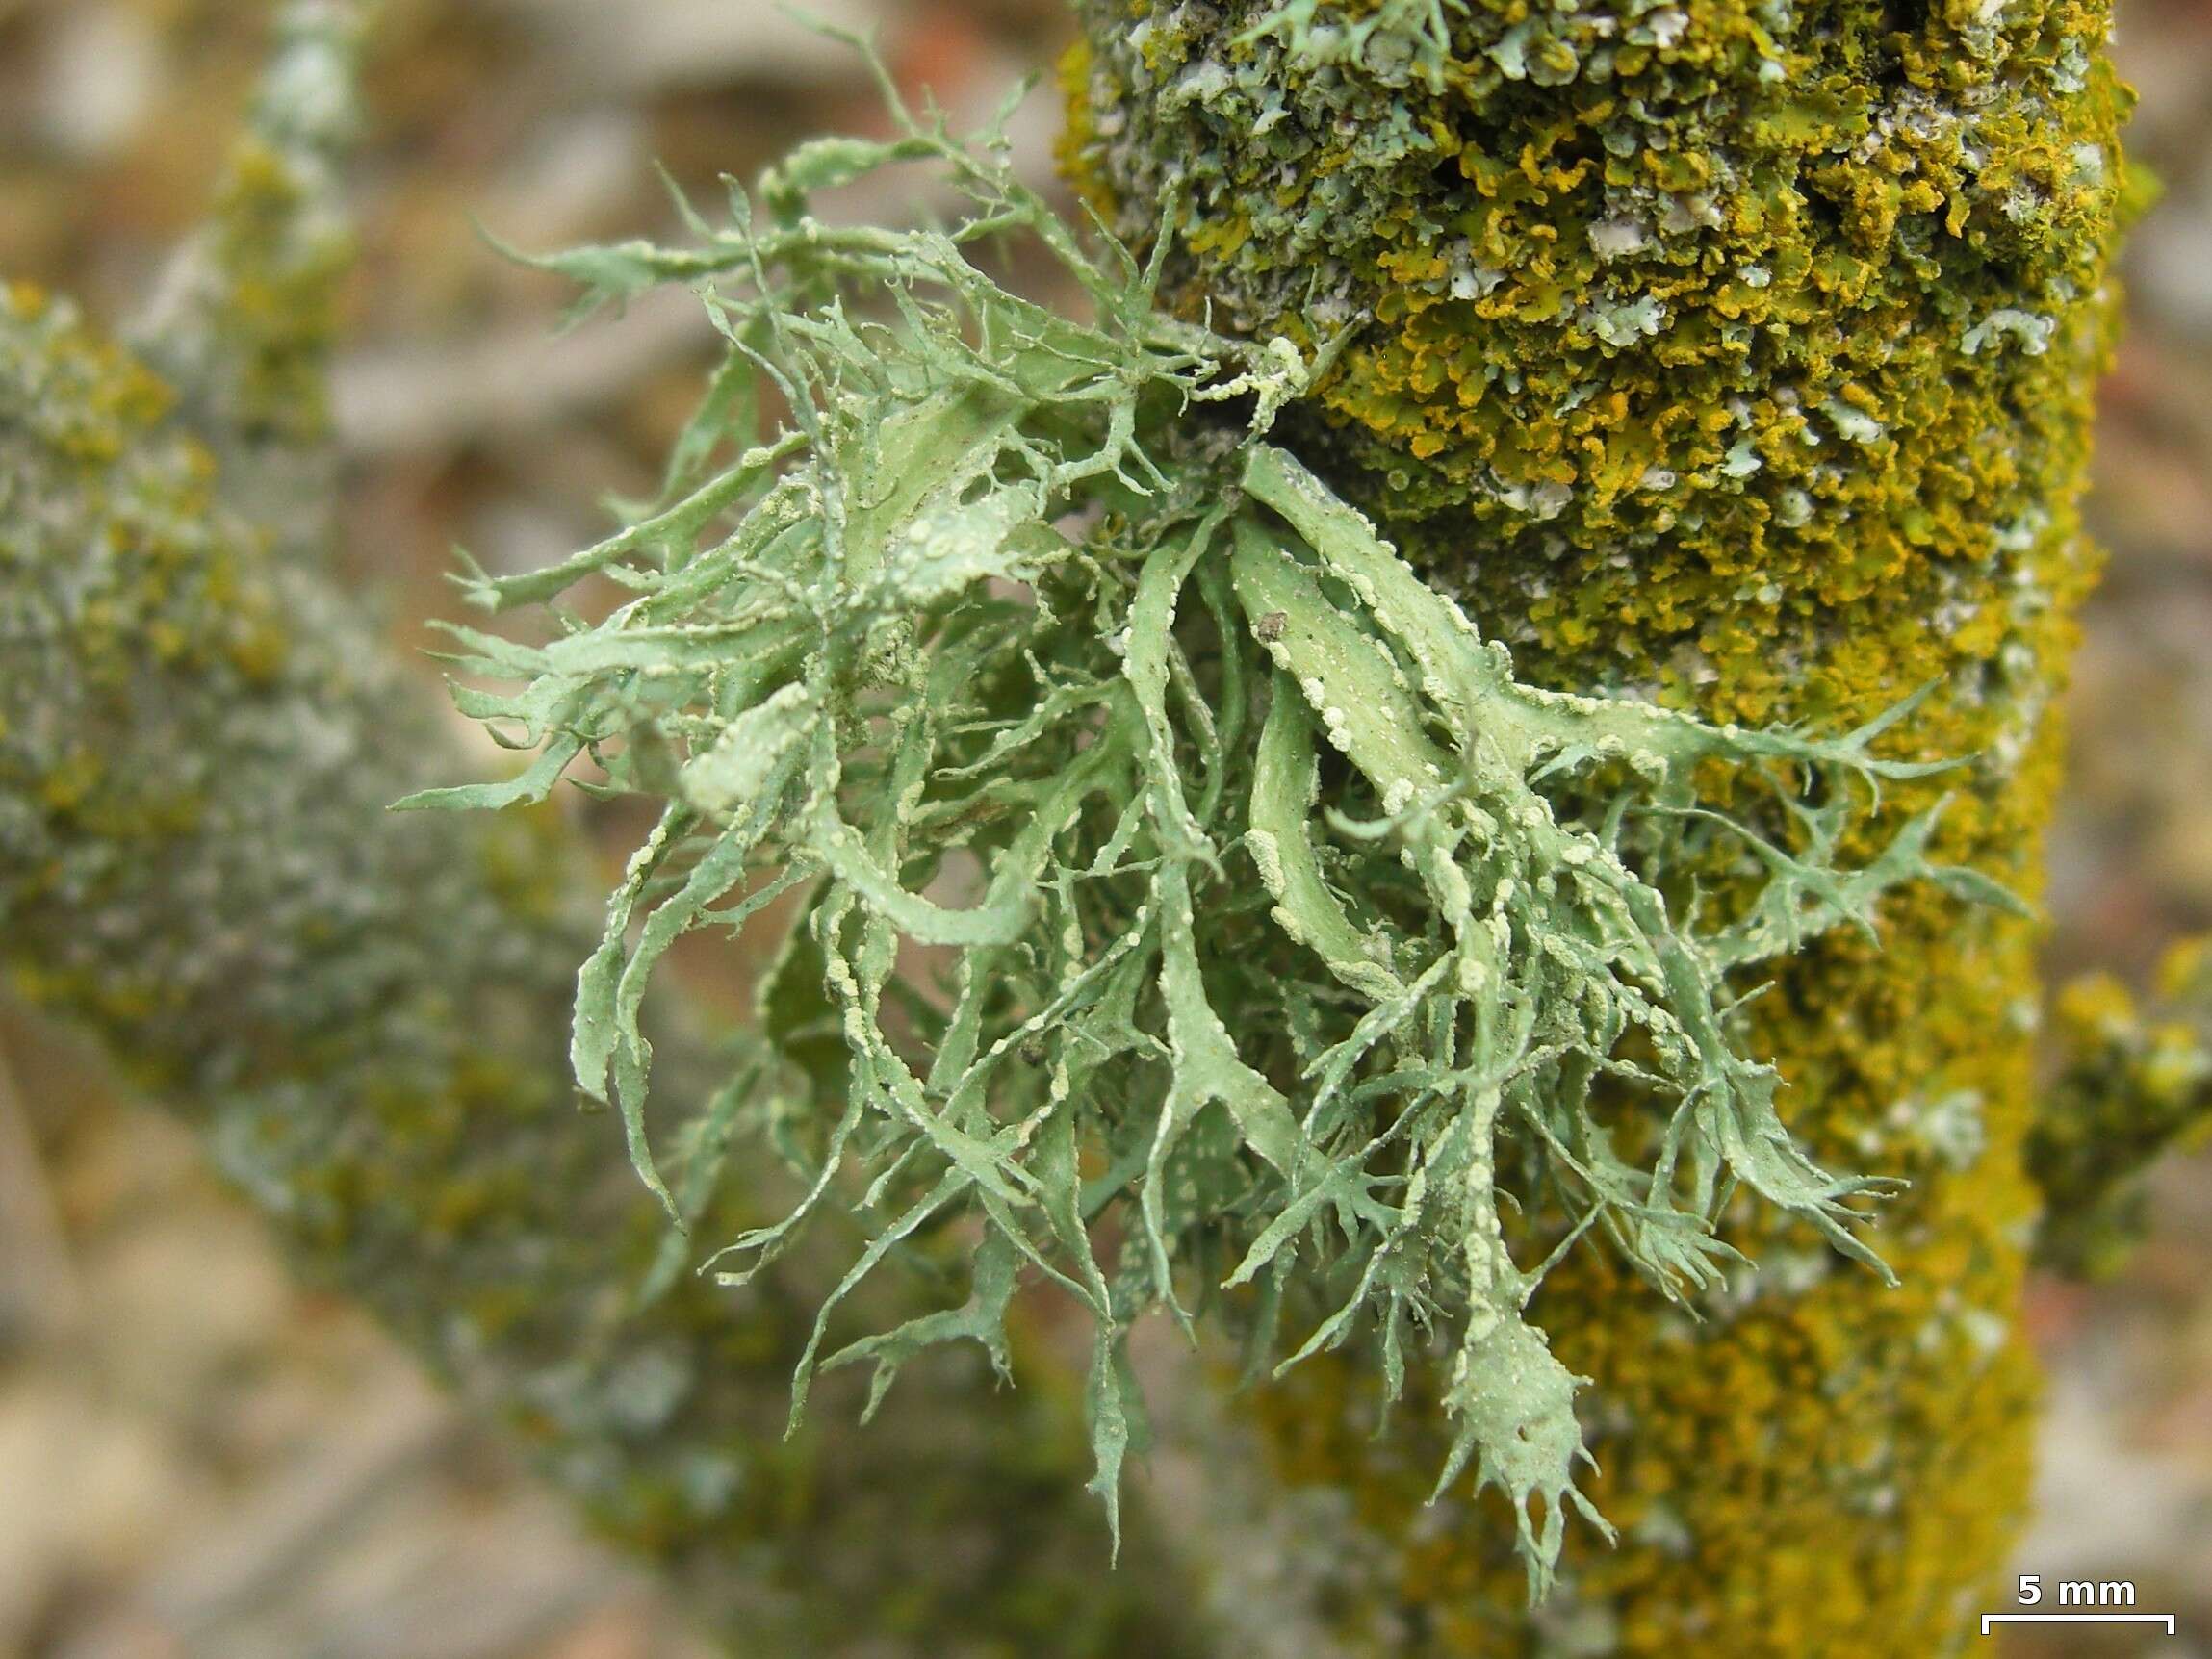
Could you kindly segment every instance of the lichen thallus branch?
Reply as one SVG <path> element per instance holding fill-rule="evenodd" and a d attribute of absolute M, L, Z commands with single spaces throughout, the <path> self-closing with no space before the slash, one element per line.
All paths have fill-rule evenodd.
<path fill-rule="evenodd" d="M 538 757 L 512 782 L 415 796 L 408 804 L 486 806 L 543 797 L 579 755 L 663 809 L 612 896 L 604 938 L 579 974 L 572 1056 L 583 1089 L 617 1104 L 638 1172 L 664 1196 L 645 1130 L 644 983 L 681 934 L 787 914 L 749 1050 L 709 1112 L 743 1116 L 808 1183 L 796 1210 L 711 1258 L 732 1283 L 765 1268 L 825 1205 L 862 1216 L 869 1240 L 825 1306 L 794 1380 L 794 1421 L 817 1368 L 870 1363 L 876 1398 L 922 1347 L 966 1338 L 1005 1362 L 1005 1310 L 1024 1275 L 1072 1295 L 1095 1323 L 1087 1404 L 1106 1503 L 1144 1418 L 1122 1348 L 1132 1321 L 1160 1306 L 1189 1326 L 1196 1304 L 1281 1366 L 1365 1333 L 1395 1394 L 1409 1340 L 1444 1353 L 1452 1481 L 1469 1461 L 1514 1502 L 1532 1595 L 1548 1587 L 1569 1501 L 1604 1527 L 1576 1486 L 1578 1385 L 1523 1314 L 1551 1260 L 1595 1229 L 1670 1298 L 1689 1299 L 1733 1254 L 1715 1225 L 1738 1182 L 1884 1272 L 1855 1230 L 1880 1182 L 1816 1168 L 1777 1115 L 1775 1071 L 1743 1050 L 1734 1014 L 1756 968 L 1834 926 L 1867 927 L 1886 888 L 1930 879 L 1975 902 L 2007 902 L 1990 881 L 1926 859 L 1931 812 L 1853 866 L 1840 854 L 1880 781 L 1929 770 L 1877 756 L 1877 741 L 1916 702 L 1840 737 L 1712 727 L 1634 701 L 1541 692 L 1267 431 L 1320 370 L 1286 345 L 1228 340 L 1155 308 L 1154 276 L 1104 237 L 1091 247 L 1008 171 L 1001 142 L 958 143 L 895 107 L 900 137 L 803 146 L 716 230 L 684 207 L 697 247 L 592 247 L 544 261 L 606 298 L 672 279 L 696 283 L 730 349 L 671 464 L 666 505 L 549 570 L 464 583 L 489 609 L 552 600 L 596 577 L 626 596 L 595 622 L 559 609 L 556 638 L 531 646 L 459 628 L 462 668 L 510 687 L 457 695 Z M 830 1348 L 831 1315 L 866 1274 L 928 1242 L 972 1253 L 965 1305 Z M 942 167 L 969 203 L 949 230 L 834 228 L 810 215 L 810 197 L 896 161 Z M 1039 242 L 1091 301 L 1092 321 L 1061 317 L 1000 287 L 967 254 L 1015 234 Z M 1730 864 L 1764 872 L 1754 902 L 1721 913 L 1695 878 Z M 784 435 L 714 469 L 723 446 L 750 444 L 764 389 L 788 405 Z"/>

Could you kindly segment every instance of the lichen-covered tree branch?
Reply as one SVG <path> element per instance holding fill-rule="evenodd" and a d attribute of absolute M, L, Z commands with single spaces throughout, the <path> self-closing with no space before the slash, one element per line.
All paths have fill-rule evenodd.
<path fill-rule="evenodd" d="M 346 7 L 292 6 L 287 44 L 211 228 L 188 253 L 151 343 L 186 395 L 54 299 L 19 283 L 0 293 L 0 933 L 14 992 L 90 1027 L 136 1083 L 197 1127 L 217 1166 L 270 1216 L 304 1274 L 360 1298 L 463 1394 L 505 1423 L 603 1530 L 676 1574 L 705 1625 L 780 1651 L 995 1651 L 1050 1638 L 1081 1652 L 1196 1651 L 1199 1622 L 1146 1528 L 1115 1576 L 1098 1571 L 1108 1529 L 1081 1490 L 1083 1443 L 1074 1401 L 1048 1386 L 993 1397 L 986 1375 L 942 1368 L 887 1410 L 863 1460 L 820 1432 L 784 1438 L 786 1380 L 806 1331 L 802 1275 L 735 1298 L 681 1270 L 681 1238 L 576 1104 L 565 1054 L 576 962 L 588 946 L 588 860 L 557 818 L 394 819 L 389 804 L 459 766 L 424 691 L 327 572 L 326 291 L 343 268 L 326 183 L 294 167 L 286 97 L 342 97 L 351 33 Z M 765 1187 L 691 1184 L 684 1208 L 695 1228 L 735 1227 L 767 1200 Z M 706 1041 L 675 1013 L 662 1038 L 687 1075 L 705 1076 Z"/>
<path fill-rule="evenodd" d="M 1296 1652 L 1940 1653 L 1963 1642 L 2021 1514 L 2036 1382 L 2016 1321 L 2043 1186 L 2051 1261 L 2109 1251 L 2125 1179 L 2204 1112 L 2202 1048 L 2087 989 L 2067 1003 L 2080 1042 L 2032 1129 L 2035 901 L 2072 615 L 2095 572 L 2076 511 L 2126 181 L 2099 7 L 1668 6 L 1532 13 L 1478 0 L 1175 7 L 1087 0 L 1063 77 L 1080 223 L 1018 182 L 997 131 L 960 135 L 883 83 L 886 137 L 809 142 L 665 247 L 638 241 L 542 256 L 594 301 L 685 284 L 726 344 L 654 503 L 545 570 L 462 577 L 489 623 L 454 628 L 457 703 L 527 758 L 505 780 L 471 781 L 310 558 L 338 159 L 347 13 L 304 4 L 216 224 L 182 264 L 148 346 L 184 396 L 27 291 L 0 310 L 1 553 L 0 918 L 22 984 L 95 1026 L 328 1276 L 517 1424 L 608 1527 L 668 1560 L 705 1608 L 760 1640 L 1156 1653 L 1267 1641 Z M 1200 1543 L 1129 1503 L 1150 1410 L 1130 1338 L 1147 1322 L 1185 1333 L 1267 1452 L 1234 1477 L 1249 1527 Z M 657 983 L 692 932 L 764 963 L 754 1019 L 707 1042 Z M 597 929 L 573 920 L 594 882 L 546 804 L 571 786 L 651 809 Z M 932 227 L 836 224 L 818 198 L 887 166 L 919 164 L 957 204 Z M 1073 305 L 1011 287 L 1006 243 L 1026 242 Z M 867 1427 L 832 1432 L 828 1391 L 864 1370 Z M 1083 1332 L 1068 1378 L 1035 1331 Z"/>
<path fill-rule="evenodd" d="M 1950 794 L 1936 843 L 2031 896 L 2061 742 L 2052 709 L 2094 559 L 2078 521 L 2091 397 L 2112 326 L 2106 266 L 2125 185 L 2103 6 L 1907 7 L 1847 4 L 1547 12 L 1382 5 L 1353 22 L 1301 6 L 1211 13 L 1094 5 L 1071 73 L 1070 164 L 1119 228 L 1141 236 L 1170 187 L 1195 206 L 1171 286 L 1244 328 L 1311 334 L 1371 317 L 1299 430 L 1312 456 L 1544 684 L 1622 689 L 1729 718 L 1855 722 L 1933 682 L 1898 752 L 1972 757 L 1962 771 L 1888 791 L 1889 822 Z M 1594 1377 L 1598 1499 L 1625 1534 L 1620 1549 L 1580 1548 L 1545 1623 L 1512 1614 L 1494 1523 L 1465 1512 L 1397 1554 L 1372 1606 L 1447 1644 L 1498 1653 L 1566 1639 L 1592 1652 L 1936 1652 L 1961 1638 L 1964 1613 L 1987 1595 L 2024 1501 L 2034 1378 L 2014 1321 L 2036 1198 L 2021 1170 L 2036 1006 L 2029 924 L 1920 886 L 1884 901 L 1878 942 L 1841 932 L 1809 943 L 1745 1014 L 1787 1080 L 1789 1123 L 1815 1153 L 1910 1178 L 1879 1227 L 1899 1288 L 1879 1287 L 1770 1212 L 1740 1212 L 1728 1236 L 1762 1260 L 1689 1324 L 1592 1250 L 1563 1265 L 1538 1305 L 1568 1365 Z M 1318 1373 L 1267 1407 L 1290 1478 L 1351 1484 L 1370 1524 L 1394 1525 L 1424 1476 L 1403 1430 L 1372 1443 L 1355 1372 Z"/>

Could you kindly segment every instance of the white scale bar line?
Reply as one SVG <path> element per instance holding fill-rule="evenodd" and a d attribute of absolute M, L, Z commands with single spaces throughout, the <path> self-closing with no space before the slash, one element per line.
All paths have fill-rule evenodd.
<path fill-rule="evenodd" d="M 1987 1636 L 1995 1623 L 2044 1623 L 2108 1622 L 2163 1624 L 2169 1636 L 2176 1634 L 2176 1615 L 2100 1613 L 2015 1613 L 2011 1614 L 1985 1614 L 1981 1616 L 1981 1634 Z"/>

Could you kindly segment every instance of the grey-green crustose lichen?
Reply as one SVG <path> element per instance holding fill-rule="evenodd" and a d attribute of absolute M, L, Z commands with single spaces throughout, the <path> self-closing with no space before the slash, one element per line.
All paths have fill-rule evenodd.
<path fill-rule="evenodd" d="M 353 264 L 352 225 L 341 189 L 343 172 L 364 120 L 354 93 L 360 57 L 373 7 L 366 0 L 288 0 L 272 9 L 270 58 L 219 181 L 210 215 L 176 251 L 127 339 L 187 403 L 186 418 L 219 462 L 229 491 L 253 495 L 258 517 L 311 535 L 327 511 L 336 474 L 327 382 L 345 285 Z"/>
<path fill-rule="evenodd" d="M 509 784 L 442 791 L 411 804 L 496 805 L 542 797 L 586 756 L 611 788 L 663 804 L 612 898 L 604 940 L 580 970 L 572 1055 L 581 1087 L 620 1108 L 641 1176 L 665 1194 L 644 1118 L 651 1053 L 634 1014 L 661 956 L 694 928 L 743 929 L 787 894 L 791 918 L 762 999 L 761 1042 L 715 1108 L 749 1120 L 808 1184 L 790 1216 L 727 1245 L 725 1279 L 747 1284 L 824 1211 L 857 1211 L 869 1239 L 823 1308 L 795 1375 L 794 1424 L 817 1370 L 870 1365 L 876 1400 L 926 1345 L 972 1340 L 1003 1363 L 1003 1321 L 1020 1278 L 1055 1285 L 1088 1312 L 1096 1334 L 1088 1390 L 1099 1490 L 1111 1504 L 1143 1418 L 1122 1344 L 1144 1312 L 1218 1308 L 1265 1367 L 1369 1337 L 1394 1395 L 1413 1354 L 1444 1363 L 1448 1486 L 1466 1464 L 1510 1498 L 1532 1594 L 1548 1588 L 1583 1457 L 1572 1376 L 1522 1313 L 1549 1265 L 1592 1232 L 1666 1296 L 1687 1300 L 1736 1258 L 1714 1224 L 1738 1183 L 1877 1268 L 1851 1200 L 1881 1186 L 1815 1166 L 1782 1125 L 1774 1072 L 1745 1050 L 1736 1007 L 1762 965 L 1838 927 L 1865 927 L 1882 893 L 1922 880 L 1968 901 L 2003 900 L 1992 883 L 1926 856 L 1941 805 L 1913 816 L 1856 866 L 1839 849 L 1879 786 L 1944 770 L 1883 754 L 1916 700 L 1837 736 L 1707 725 L 1641 703 L 1536 691 L 1351 508 L 1266 434 L 1321 368 L 1281 340 L 1247 346 L 1157 310 L 1158 268 L 1086 248 L 997 155 L 910 121 L 892 141 L 821 140 L 795 153 L 693 248 L 601 247 L 545 260 L 605 294 L 675 278 L 696 282 L 731 345 L 666 505 L 548 571 L 468 583 L 490 608 L 552 599 L 597 577 L 613 599 L 533 646 L 460 629 L 462 668 L 512 687 L 459 695 L 539 757 Z M 887 1262 L 974 1229 L 966 1303 L 833 1345 L 836 1305 Z M 810 195 L 894 161 L 937 160 L 971 203 L 945 233 L 835 227 L 812 216 Z M 1077 324 L 999 288 L 968 250 L 1010 230 L 1034 235 L 1090 297 L 1097 320 Z M 792 414 L 771 442 L 731 417 L 746 376 L 777 388 Z M 1691 874 L 1736 871 L 1747 902 L 1708 906 Z M 1696 785 L 1702 770 L 1734 778 L 1728 810 Z"/>

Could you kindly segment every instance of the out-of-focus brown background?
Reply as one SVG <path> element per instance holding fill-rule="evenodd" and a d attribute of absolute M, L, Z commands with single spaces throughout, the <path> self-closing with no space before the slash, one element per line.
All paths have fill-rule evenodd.
<path fill-rule="evenodd" d="M 207 1176 L 182 1130 L 118 1094 L 68 1041 L 0 1015 L 0 1659 L 669 1659 L 707 1653 L 648 1582 L 597 1547 L 358 1314 L 293 1285 L 250 1214 Z M 598 497 L 649 490 L 710 338 L 687 295 L 652 295 L 624 318 L 554 339 L 561 285 L 495 257 L 470 220 L 526 247 L 675 230 L 653 161 L 711 200 L 719 171 L 745 176 L 799 135 L 876 126 L 876 102 L 852 54 L 752 0 L 388 0 L 369 83 L 373 120 L 362 171 L 363 259 L 350 288 L 340 397 L 351 564 L 407 643 L 450 603 L 441 578 L 454 542 L 502 568 L 557 557 L 604 528 Z M 2171 940 L 2212 922 L 2212 0 L 2121 0 L 2120 57 L 2143 97 L 2132 139 L 2168 191 L 2127 253 L 2131 327 L 2104 402 L 2095 519 L 2113 554 L 2072 690 L 2073 784 L 2053 843 L 2053 971 L 2103 964 L 2138 980 Z M 169 245 L 197 217 L 259 61 L 265 8 L 233 0 L 0 0 L 0 272 L 73 291 L 100 317 L 125 319 Z M 2212 1158 L 2160 1171 L 2155 1236 L 2121 1281 L 2093 1289 L 2039 1284 L 2030 1315 L 2052 1373 L 2039 1517 L 2019 1567 L 2045 1578 L 2132 1578 L 2141 1608 L 2180 1614 L 2183 1638 L 2015 1639 L 2015 1655 L 2212 1652 Z M 817 9 L 845 25 L 878 24 L 894 73 L 974 120 L 1023 72 L 1047 66 L 1069 30 L 1059 0 L 841 0 Z M 1014 123 L 1030 172 L 1045 176 L 1056 115 L 1044 88 Z"/>

